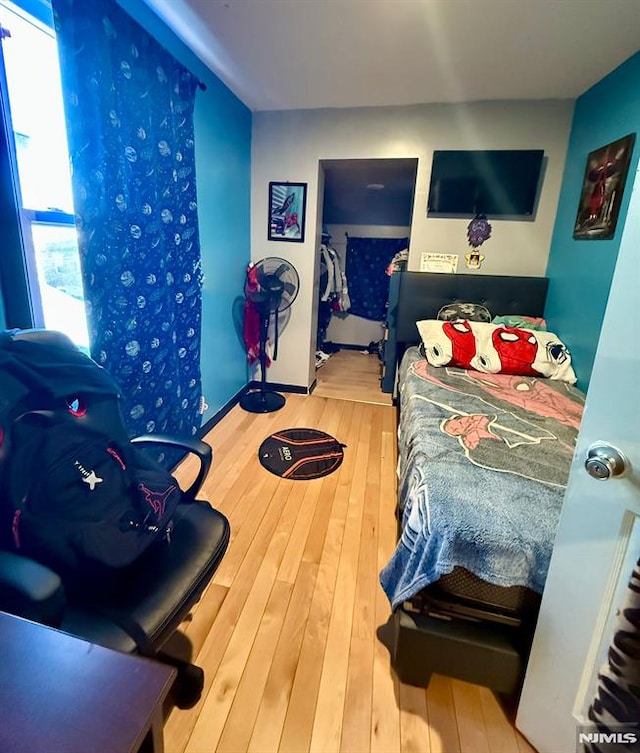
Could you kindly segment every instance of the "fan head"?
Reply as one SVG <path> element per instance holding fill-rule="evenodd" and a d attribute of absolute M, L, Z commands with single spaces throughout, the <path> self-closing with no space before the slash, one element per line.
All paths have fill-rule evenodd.
<path fill-rule="evenodd" d="M 300 283 L 297 271 L 290 263 L 283 259 L 276 257 L 267 257 L 255 263 L 256 279 L 258 286 L 258 291 L 245 289 L 246 295 L 253 301 L 257 303 L 268 302 L 270 311 L 280 313 L 289 308 L 297 296 Z"/>

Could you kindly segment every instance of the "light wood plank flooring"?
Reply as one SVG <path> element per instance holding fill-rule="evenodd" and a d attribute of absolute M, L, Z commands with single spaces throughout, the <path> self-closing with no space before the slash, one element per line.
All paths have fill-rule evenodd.
<path fill-rule="evenodd" d="M 382 392 L 380 388 L 381 364 L 377 355 L 344 349 L 332 354 L 322 367 L 316 371 L 316 386 L 313 392 L 314 396 L 385 405 L 391 405 L 391 395 Z"/>
<path fill-rule="evenodd" d="M 389 617 L 389 605 L 378 583 L 378 573 L 395 546 L 394 512 L 396 448 L 394 408 L 316 396 L 288 395 L 284 409 L 267 415 L 248 414 L 237 406 L 206 436 L 215 451 L 214 466 L 205 483 L 202 494 L 229 517 L 233 533 L 229 549 L 214 578 L 182 630 L 192 643 L 196 662 L 205 669 L 205 688 L 201 701 L 191 710 L 172 709 L 164 727 L 166 753 L 267 752 L 298 753 L 456 753 L 531 753 L 532 748 L 510 724 L 492 693 L 484 688 L 436 675 L 427 691 L 398 683 L 390 667 L 388 652 L 376 638 L 376 628 Z M 275 430 L 297 426 L 315 427 L 328 432 L 347 445 L 343 465 L 331 475 L 308 482 L 283 480 L 262 469 L 256 456 L 260 441 Z M 186 462 L 177 475 L 187 478 L 194 468 Z"/>

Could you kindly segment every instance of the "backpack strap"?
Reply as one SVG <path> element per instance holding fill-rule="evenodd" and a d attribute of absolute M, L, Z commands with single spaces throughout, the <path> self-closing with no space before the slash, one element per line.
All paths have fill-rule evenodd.
<path fill-rule="evenodd" d="M 30 410 L 24 412 L 20 414 L 14 419 L 13 424 L 14 425 L 18 424 L 32 416 L 41 417 L 43 421 L 52 421 L 55 415 L 53 410 Z"/>
<path fill-rule="evenodd" d="M 16 512 L 24 512 L 26 508 L 26 501 L 31 487 L 33 470 L 32 468 L 14 469 L 8 475 L 7 490 L 7 496 Z M 12 440 L 14 439 L 13 434 L 14 430 L 30 417 L 35 416 L 44 421 L 50 421 L 53 416 L 53 411 L 27 411 L 17 416 L 12 423 L 11 430 Z M 11 458 L 11 448 L 9 449 L 10 454 L 6 461 L 7 463 L 14 462 L 16 453 Z M 42 443 L 43 439 L 39 439 L 39 443 Z"/>

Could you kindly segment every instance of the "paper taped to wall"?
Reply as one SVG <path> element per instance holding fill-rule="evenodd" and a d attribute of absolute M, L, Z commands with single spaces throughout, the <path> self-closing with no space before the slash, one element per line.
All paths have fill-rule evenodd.
<path fill-rule="evenodd" d="M 452 273 L 456 273 L 457 271 L 459 257 L 455 254 L 443 254 L 439 253 L 423 252 L 420 259 L 420 272 Z"/>

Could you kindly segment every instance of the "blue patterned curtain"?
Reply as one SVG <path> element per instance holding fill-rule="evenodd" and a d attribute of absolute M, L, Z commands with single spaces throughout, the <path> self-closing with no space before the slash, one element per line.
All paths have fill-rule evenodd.
<path fill-rule="evenodd" d="M 346 266 L 346 274 L 351 306 L 349 313 L 374 321 L 383 321 L 386 317 L 386 307 L 389 290 L 389 277 L 385 271 L 395 254 L 408 247 L 408 238 L 393 239 L 349 237 L 347 243 Z"/>
<path fill-rule="evenodd" d="M 201 268 L 196 197 L 193 112 L 197 80 L 112 0 L 53 0 L 62 76 L 79 243 L 90 332 L 92 356 L 121 384 L 129 433 L 162 432 L 192 436 L 200 426 L 201 378 L 200 374 Z"/>

